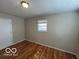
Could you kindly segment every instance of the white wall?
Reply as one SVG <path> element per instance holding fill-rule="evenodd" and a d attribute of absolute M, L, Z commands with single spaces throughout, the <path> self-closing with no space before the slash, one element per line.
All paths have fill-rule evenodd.
<path fill-rule="evenodd" d="M 10 19 L 6 18 L 4 18 L 0 16 L 0 49 L 5 48 L 7 46 L 12 44 L 12 39 L 13 41 L 12 34 L 12 21 Z"/>
<path fill-rule="evenodd" d="M 3 31 L 0 31 L 0 34 L 4 34 L 4 35 L 0 35 L 0 49 L 2 49 L 15 43 L 24 40 L 24 19 L 20 18 L 21 17 L 11 16 L 12 15 L 2 14 L 2 13 L 0 13 L 0 24 L 1 26 L 0 26 L 0 30 L 1 28 L 4 28 Z M 1 37 L 4 37 L 5 39 L 2 39 Z M 3 21 L 3 22 L 2 22 Z M 2 23 L 2 24 L 1 23 Z"/>
<path fill-rule="evenodd" d="M 79 12 L 77 13 L 78 15 L 78 46 L 77 44 L 78 48 L 77 52 L 78 54 L 78 59 L 79 59 Z"/>
<path fill-rule="evenodd" d="M 66 50 L 71 52 L 75 52 L 76 53 L 77 52 L 77 48 L 78 42 L 77 44 L 78 40 L 78 36 L 77 38 L 78 34 L 77 36 L 78 30 L 77 26 L 78 24 L 77 25 L 78 20 L 78 16 L 76 12 L 69 12 L 71 13 L 66 13 L 53 15 L 44 17 L 38 17 L 30 18 L 25 20 L 25 25 L 26 39 L 29 40 L 44 44 L 55 47 Z M 37 29 L 37 20 L 44 20 L 44 19 L 48 20 L 48 32 L 38 32 Z"/>
<path fill-rule="evenodd" d="M 16 43 L 25 39 L 25 38 L 24 25 L 24 19 L 23 19 L 17 17 L 13 18 L 12 22 L 12 26 L 13 36 L 13 40 L 14 38 L 13 42 Z"/>

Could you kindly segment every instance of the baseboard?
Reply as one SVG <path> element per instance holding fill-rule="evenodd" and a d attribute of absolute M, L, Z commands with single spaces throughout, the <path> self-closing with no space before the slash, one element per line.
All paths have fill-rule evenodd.
<path fill-rule="evenodd" d="M 10 46 L 15 45 L 18 43 L 19 43 L 25 40 L 26 39 L 22 39 L 22 40 L 15 42 L 17 43 L 12 43 L 12 44 L 5 47 L 0 50 L 2 50 Z"/>
<path fill-rule="evenodd" d="M 17 41 L 18 42 L 11 44 L 14 45 L 21 42 L 25 40 L 26 39 L 21 39 L 23 40 Z M 10 46 L 11 46 L 11 45 L 10 44 Z"/>
<path fill-rule="evenodd" d="M 27 41 L 32 42 L 38 44 L 45 46 L 56 49 L 56 50 L 60 50 L 60 51 L 69 53 L 74 55 L 78 58 L 77 54 L 72 52 L 68 51 L 55 47 L 50 46 L 45 44 L 34 41 L 25 39 L 23 39 L 19 41 L 15 43 L 14 43 L 11 45 L 10 46 L 14 45 L 21 42 L 26 40 Z M 8 45 L 8 47 L 9 47 L 9 46 Z M 6 48 L 6 47 L 5 46 L 5 48 Z M 3 49 L 4 49 L 4 48 L 3 47 Z"/>
<path fill-rule="evenodd" d="M 60 51 L 72 54 L 76 56 L 77 58 L 77 54 L 72 52 L 68 51 L 55 47 L 54 47 L 41 43 L 34 41 L 25 39 L 28 41 L 38 44 L 45 46 L 56 49 L 56 50 L 60 50 Z"/>

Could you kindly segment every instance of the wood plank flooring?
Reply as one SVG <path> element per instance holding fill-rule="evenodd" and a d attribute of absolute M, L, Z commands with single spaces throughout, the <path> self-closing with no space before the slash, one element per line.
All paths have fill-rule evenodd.
<path fill-rule="evenodd" d="M 21 42 L 12 46 L 8 47 L 11 48 L 16 48 L 17 50 L 17 52 L 15 56 L 14 55 L 12 56 L 3 55 L 5 54 L 5 49 L 1 50 L 0 53 L 0 59 L 77 59 L 75 55 L 64 52 L 51 48 L 44 46 L 31 42 L 27 41 L 22 41 L 24 42 Z"/>

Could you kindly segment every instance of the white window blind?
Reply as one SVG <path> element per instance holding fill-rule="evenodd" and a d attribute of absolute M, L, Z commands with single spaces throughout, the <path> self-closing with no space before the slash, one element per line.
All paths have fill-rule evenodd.
<path fill-rule="evenodd" d="M 38 20 L 38 31 L 41 32 L 47 32 L 47 24 L 48 24 L 47 20 Z"/>

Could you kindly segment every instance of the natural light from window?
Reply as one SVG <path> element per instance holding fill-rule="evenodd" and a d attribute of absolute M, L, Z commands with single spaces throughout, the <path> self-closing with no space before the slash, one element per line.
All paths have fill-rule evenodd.
<path fill-rule="evenodd" d="M 48 24 L 47 20 L 38 20 L 38 31 L 41 32 L 47 32 L 47 24 Z"/>

